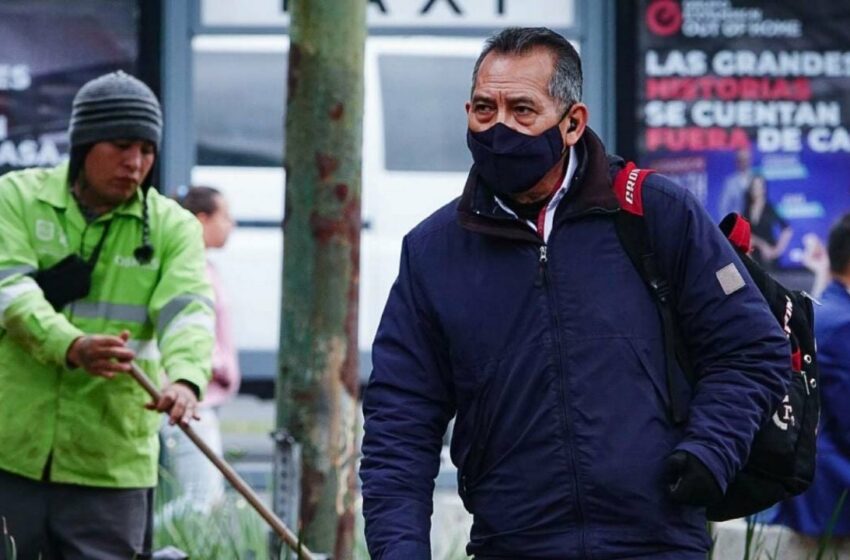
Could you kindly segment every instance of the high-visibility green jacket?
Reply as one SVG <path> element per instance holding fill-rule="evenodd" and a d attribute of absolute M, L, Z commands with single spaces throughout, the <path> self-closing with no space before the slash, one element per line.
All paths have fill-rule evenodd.
<path fill-rule="evenodd" d="M 147 194 L 151 242 L 156 252 L 150 264 L 139 265 L 132 253 L 142 240 L 142 193 L 112 211 L 87 224 L 67 184 L 67 164 L 51 169 L 33 169 L 9 173 L 0 178 L 0 469 L 37 480 L 47 471 L 50 481 L 100 487 L 129 488 L 151 487 L 156 484 L 160 414 L 142 408 L 151 399 L 129 375 L 119 375 L 110 380 L 67 367 L 66 354 L 73 340 L 84 334 L 119 334 L 123 329 L 131 332 L 130 347 L 136 352 L 137 362 L 156 384 L 164 372 L 172 381 L 185 380 L 203 390 L 209 378 L 214 336 L 212 291 L 205 274 L 205 260 L 200 224 L 191 214 L 152 189 Z M 47 268 L 73 252 L 88 259 L 109 221 L 110 226 L 92 276 L 92 288 L 89 295 L 56 313 L 30 275 L 37 269 Z"/>

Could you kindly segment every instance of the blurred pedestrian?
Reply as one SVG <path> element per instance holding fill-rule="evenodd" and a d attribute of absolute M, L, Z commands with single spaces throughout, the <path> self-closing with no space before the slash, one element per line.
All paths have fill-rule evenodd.
<path fill-rule="evenodd" d="M 220 456 L 224 454 L 217 409 L 237 393 L 241 379 L 236 350 L 233 343 L 226 297 L 217 272 L 212 262 L 208 259 L 206 265 L 206 271 L 215 295 L 216 335 L 212 364 L 212 376 L 206 395 L 199 408 L 200 420 L 193 425 L 195 432 Z M 224 480 L 221 474 L 177 426 L 164 425 L 161 433 L 163 462 L 175 486 L 176 500 L 171 509 L 188 507 L 202 511 L 207 511 L 224 496 Z M 197 186 L 189 189 L 179 200 L 180 204 L 194 215 L 202 225 L 204 244 L 207 250 L 223 248 L 234 226 L 226 199 L 216 188 Z"/>
<path fill-rule="evenodd" d="M 668 386 L 663 332 L 655 300 L 618 239 L 615 219 L 639 204 L 635 179 L 617 196 L 611 181 L 625 167 L 622 159 L 607 156 L 601 140 L 588 127 L 588 107 L 581 102 L 581 60 L 568 40 L 545 28 L 508 28 L 489 38 L 473 70 L 471 98 L 467 104 L 467 141 L 474 162 L 462 196 L 434 213 L 403 239 L 400 273 L 391 291 L 373 346 L 373 371 L 364 396 L 365 430 L 361 470 L 367 542 L 372 559 L 430 559 L 429 527 L 442 438 L 449 420 L 456 415 L 450 454 L 458 470 L 459 494 L 474 518 L 467 553 L 478 559 L 652 558 L 658 560 L 704 560 L 711 542 L 706 530 L 706 506 L 718 503 L 747 456 L 755 433 L 786 392 L 789 349 L 784 334 L 734 250 L 692 194 L 653 173 L 642 183 L 642 199 L 662 278 L 669 279 L 683 338 L 696 367 L 696 390 Z M 671 392 L 689 406 L 687 419 L 671 420 Z"/>
<path fill-rule="evenodd" d="M 753 176 L 747 191 L 746 203 L 743 216 L 750 222 L 752 234 L 752 258 L 769 270 L 774 269 L 778 260 L 784 253 L 787 248 L 793 234 L 793 230 L 785 219 L 779 213 L 769 199 L 767 183 L 763 175 L 758 174 Z"/>
<path fill-rule="evenodd" d="M 844 497 L 850 490 L 850 378 L 850 214 L 846 214 L 831 228 L 827 246 L 832 280 L 821 296 L 821 306 L 815 306 L 815 331 L 818 347 L 822 405 L 817 447 L 816 475 L 813 484 L 805 493 L 781 504 L 772 520 L 811 537 L 819 537 L 830 533 L 834 537 L 850 538 L 850 496 Z M 829 527 L 834 514 L 835 527 Z M 838 507 L 843 496 L 843 508 Z"/>
<path fill-rule="evenodd" d="M 71 161 L 54 168 L 17 171 L 0 178 L 0 511 L 17 543 L 19 560 L 63 558 L 68 559 L 125 560 L 150 553 L 146 537 L 153 488 L 157 482 L 159 414 L 143 410 L 145 406 L 168 413 L 170 423 L 189 423 L 209 378 L 214 329 L 211 286 L 205 276 L 201 227 L 189 213 L 150 187 L 151 173 L 159 148 L 162 124 L 159 101 L 145 84 L 124 72 L 112 72 L 86 83 L 74 97 L 70 126 Z M 148 403 L 147 393 L 127 373 L 133 360 L 155 381 L 163 370 L 170 380 L 157 403 Z"/>
<path fill-rule="evenodd" d="M 829 260 L 826 247 L 824 243 L 816 233 L 808 233 L 802 236 L 803 249 L 800 260 L 801 264 L 813 274 L 813 280 L 811 288 L 811 293 L 815 298 L 819 298 L 831 281 L 831 276 L 829 264 Z"/>
<path fill-rule="evenodd" d="M 735 153 L 735 171 L 727 177 L 724 181 L 719 204 L 719 216 L 721 219 L 730 213 L 735 213 L 742 214 L 745 207 L 746 195 L 753 177 L 751 147 L 739 148 Z"/>

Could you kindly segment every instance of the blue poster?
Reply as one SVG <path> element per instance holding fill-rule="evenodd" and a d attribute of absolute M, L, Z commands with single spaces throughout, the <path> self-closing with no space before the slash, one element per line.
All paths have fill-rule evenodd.
<path fill-rule="evenodd" d="M 850 11 L 839 2 L 808 0 L 804 13 L 797 0 L 766 2 L 739 0 L 642 0 L 638 39 L 640 61 L 638 71 L 638 148 L 640 165 L 660 170 L 697 196 L 716 220 L 736 211 L 751 221 L 754 257 L 770 269 L 789 271 L 807 266 L 813 252 L 822 251 L 830 225 L 850 209 L 850 22 Z"/>

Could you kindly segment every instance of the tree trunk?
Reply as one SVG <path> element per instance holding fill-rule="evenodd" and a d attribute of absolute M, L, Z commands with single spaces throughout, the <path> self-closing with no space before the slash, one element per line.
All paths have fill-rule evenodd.
<path fill-rule="evenodd" d="M 277 424 L 302 444 L 302 471 L 300 517 L 304 543 L 314 551 L 332 554 L 335 560 L 352 558 L 356 495 L 358 356 L 357 331 L 358 319 L 362 120 L 363 106 L 363 64 L 366 29 L 366 1 L 315 0 L 291 0 L 291 15 L 285 159 L 286 175 L 286 210 L 284 222 L 284 258 Z"/>

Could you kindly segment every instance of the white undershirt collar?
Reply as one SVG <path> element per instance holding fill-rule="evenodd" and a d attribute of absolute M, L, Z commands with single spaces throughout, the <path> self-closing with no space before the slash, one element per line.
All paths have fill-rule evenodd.
<path fill-rule="evenodd" d="M 544 224 L 543 241 L 547 242 L 552 229 L 554 215 L 558 205 L 570 188 L 574 175 L 578 165 L 575 148 L 571 145 L 569 152 L 567 163 L 567 169 L 560 187 L 550 200 L 547 206 Z M 499 206 L 509 214 L 519 220 L 519 216 L 496 195 L 495 199 Z M 530 220 L 521 220 L 529 226 L 533 231 L 537 232 L 537 224 Z"/>

